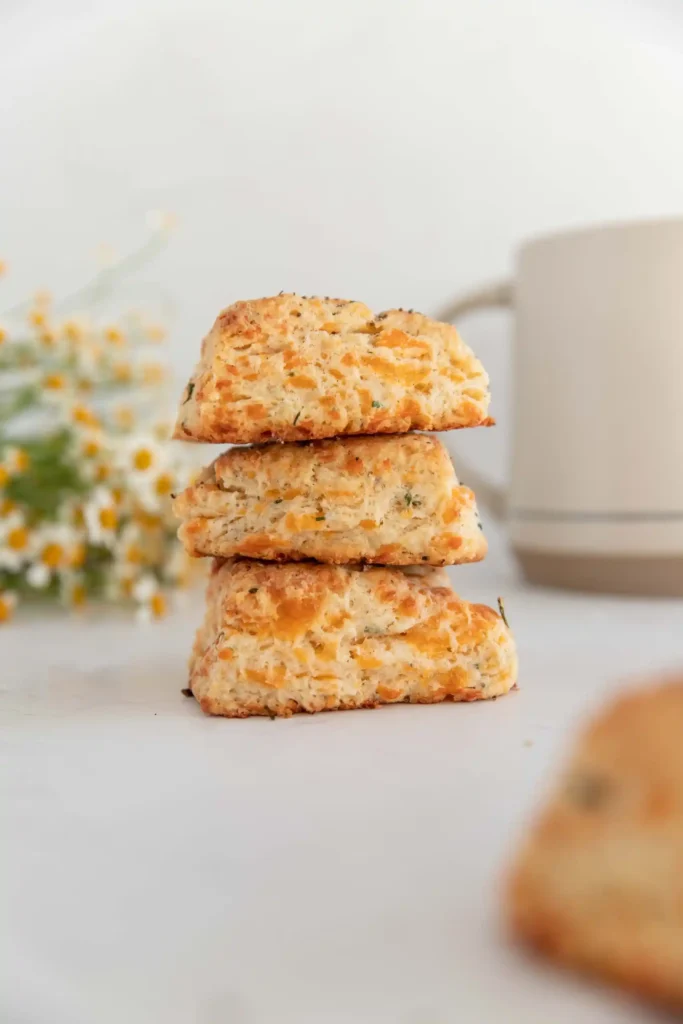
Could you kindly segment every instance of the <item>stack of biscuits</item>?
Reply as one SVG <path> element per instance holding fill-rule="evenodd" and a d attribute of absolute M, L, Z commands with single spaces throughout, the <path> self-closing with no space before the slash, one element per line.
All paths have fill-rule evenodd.
<path fill-rule="evenodd" d="M 190 555 L 213 557 L 205 619 L 197 634 L 190 664 L 190 688 L 205 712 L 232 717 L 367 707 L 399 702 L 466 701 L 501 696 L 516 684 L 515 644 L 504 618 L 489 607 L 463 602 L 453 591 L 442 566 L 481 560 L 487 551 L 472 491 L 460 485 L 447 452 L 436 437 L 410 431 L 437 431 L 488 424 L 488 379 L 483 368 L 452 327 L 411 311 L 393 310 L 375 316 L 362 302 L 283 295 L 235 304 L 222 312 L 202 345 L 200 361 L 182 397 L 175 437 L 189 441 L 238 445 L 220 454 L 191 487 L 174 498 L 174 511 L 181 521 L 179 536 Z"/>

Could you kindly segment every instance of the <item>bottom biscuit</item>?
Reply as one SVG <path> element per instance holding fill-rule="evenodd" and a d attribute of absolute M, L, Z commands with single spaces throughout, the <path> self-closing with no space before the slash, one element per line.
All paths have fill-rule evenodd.
<path fill-rule="evenodd" d="M 455 595 L 443 570 L 420 568 L 368 568 L 295 563 L 277 564 L 237 559 L 215 564 L 208 587 L 206 618 L 198 631 L 190 664 L 190 688 L 206 713 L 231 717 L 257 715 L 288 716 L 296 712 L 349 709 L 401 702 L 419 703 L 480 700 L 505 694 L 516 684 L 517 662 L 514 640 L 504 620 L 489 607 L 464 602 Z"/>

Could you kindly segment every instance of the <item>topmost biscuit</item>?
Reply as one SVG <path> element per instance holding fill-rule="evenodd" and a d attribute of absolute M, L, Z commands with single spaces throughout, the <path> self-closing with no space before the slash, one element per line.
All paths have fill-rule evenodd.
<path fill-rule="evenodd" d="M 275 297 L 238 302 L 223 311 L 202 344 L 200 361 L 182 397 L 174 437 L 194 441 L 242 444 L 269 441 L 295 441 L 355 434 L 401 433 L 417 429 L 431 431 L 490 424 L 488 377 L 479 361 L 462 341 L 455 328 L 412 311 L 392 310 L 375 315 L 362 302 L 281 294 Z"/>

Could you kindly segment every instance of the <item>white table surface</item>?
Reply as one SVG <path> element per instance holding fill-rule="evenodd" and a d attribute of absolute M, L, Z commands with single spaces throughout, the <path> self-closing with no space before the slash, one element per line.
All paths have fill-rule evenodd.
<path fill-rule="evenodd" d="M 138 627 L 123 615 L 83 624 L 60 616 L 24 619 L 1 631 L 3 879 L 9 913 L 2 915 L 5 944 L 0 1019 L 7 1024 L 410 1024 L 602 1024 L 650 1020 L 645 1008 L 539 965 L 505 943 L 498 915 L 498 880 L 579 719 L 627 676 L 683 663 L 683 604 L 597 598 L 522 588 L 501 558 L 457 572 L 459 589 L 469 598 L 492 601 L 503 592 L 521 654 L 521 690 L 493 703 L 407 707 L 245 722 L 208 718 L 180 692 L 192 631 L 201 611 L 201 596 L 193 595 L 189 608 L 159 626 Z"/>

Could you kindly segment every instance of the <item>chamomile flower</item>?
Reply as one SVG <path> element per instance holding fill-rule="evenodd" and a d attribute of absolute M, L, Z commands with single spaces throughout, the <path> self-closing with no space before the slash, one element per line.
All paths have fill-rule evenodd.
<path fill-rule="evenodd" d="M 15 593 L 6 590 L 4 591 L 0 591 L 0 625 L 8 621 L 12 616 L 17 602 L 17 598 Z"/>
<path fill-rule="evenodd" d="M 8 481 L 13 477 L 26 472 L 30 466 L 30 458 L 28 454 L 24 449 L 17 447 L 11 447 L 5 450 L 4 456 L 0 462 L 0 487 L 5 486 Z"/>
<path fill-rule="evenodd" d="M 160 442 L 168 441 L 171 437 L 173 426 L 170 420 L 160 420 L 155 422 L 152 428 L 153 435 L 156 440 Z"/>
<path fill-rule="evenodd" d="M 168 607 L 167 600 L 156 579 L 152 575 L 148 574 L 139 579 L 132 589 L 132 596 L 138 605 L 137 616 L 140 621 L 145 622 L 161 618 L 167 613 Z"/>
<path fill-rule="evenodd" d="M 82 319 L 71 318 L 63 322 L 60 329 L 61 336 L 67 341 L 73 343 L 80 343 L 85 338 L 87 331 L 86 325 Z"/>
<path fill-rule="evenodd" d="M 149 555 L 141 529 L 134 523 L 128 523 L 121 532 L 117 540 L 114 551 L 114 563 L 113 572 L 120 578 L 133 578 L 139 576 L 143 568 L 147 564 Z"/>
<path fill-rule="evenodd" d="M 19 571 L 31 558 L 33 546 L 33 538 L 32 533 L 20 512 L 13 512 L 0 521 L 0 567 L 13 572 Z"/>
<path fill-rule="evenodd" d="M 57 392 L 63 392 L 69 387 L 69 383 L 65 374 L 57 372 L 52 372 L 45 375 L 41 382 L 41 386 L 44 391 Z"/>
<path fill-rule="evenodd" d="M 157 343 L 163 341 L 166 336 L 166 331 L 163 325 L 153 322 L 149 322 L 144 325 L 144 332 L 147 339 L 152 342 Z"/>
<path fill-rule="evenodd" d="M 116 324 L 107 325 L 103 330 L 103 337 L 108 344 L 119 347 L 124 345 L 126 342 L 126 337 L 122 329 Z"/>
<path fill-rule="evenodd" d="M 140 376 L 143 383 L 149 385 L 156 385 L 162 383 L 166 378 L 166 370 L 164 366 L 157 362 L 148 362 L 142 364 L 139 369 Z"/>
<path fill-rule="evenodd" d="M 129 431 L 133 429 L 136 424 L 136 418 L 134 409 L 128 405 L 119 405 L 114 408 L 112 416 L 114 425 L 121 431 Z"/>
<path fill-rule="evenodd" d="M 105 448 L 105 436 L 101 430 L 95 429 L 87 429 L 79 433 L 77 444 L 78 455 L 85 459 L 92 460 L 101 457 Z"/>
<path fill-rule="evenodd" d="M 69 419 L 75 425 L 83 427 L 100 428 L 100 420 L 93 410 L 89 407 L 81 403 L 76 403 L 69 409 Z"/>
<path fill-rule="evenodd" d="M 171 493 L 177 488 L 177 478 L 171 468 L 166 465 L 161 465 L 155 472 L 146 476 L 145 480 L 141 481 L 137 489 L 137 495 L 139 503 L 146 512 L 151 513 L 162 511 L 168 506 Z"/>
<path fill-rule="evenodd" d="M 152 437 L 141 435 L 137 435 L 124 441 L 117 455 L 117 465 L 120 470 L 131 482 L 134 487 L 139 487 L 141 483 L 155 478 L 167 465 L 167 455 L 165 449 Z"/>
<path fill-rule="evenodd" d="M 94 545 L 110 548 L 114 546 L 119 522 L 117 508 L 111 491 L 103 487 L 97 487 L 86 504 L 84 511 L 85 523 L 89 541 Z"/>
<path fill-rule="evenodd" d="M 64 573 L 60 579 L 60 599 L 69 607 L 75 609 L 81 609 L 87 602 L 88 595 L 86 582 L 83 576 L 77 573 Z"/>
<path fill-rule="evenodd" d="M 53 576 L 66 569 L 71 565 L 75 540 L 74 532 L 67 526 L 63 524 L 50 524 L 36 531 L 33 540 L 32 549 L 32 563 L 26 574 L 27 581 L 33 588 L 42 589 L 48 585 Z"/>

